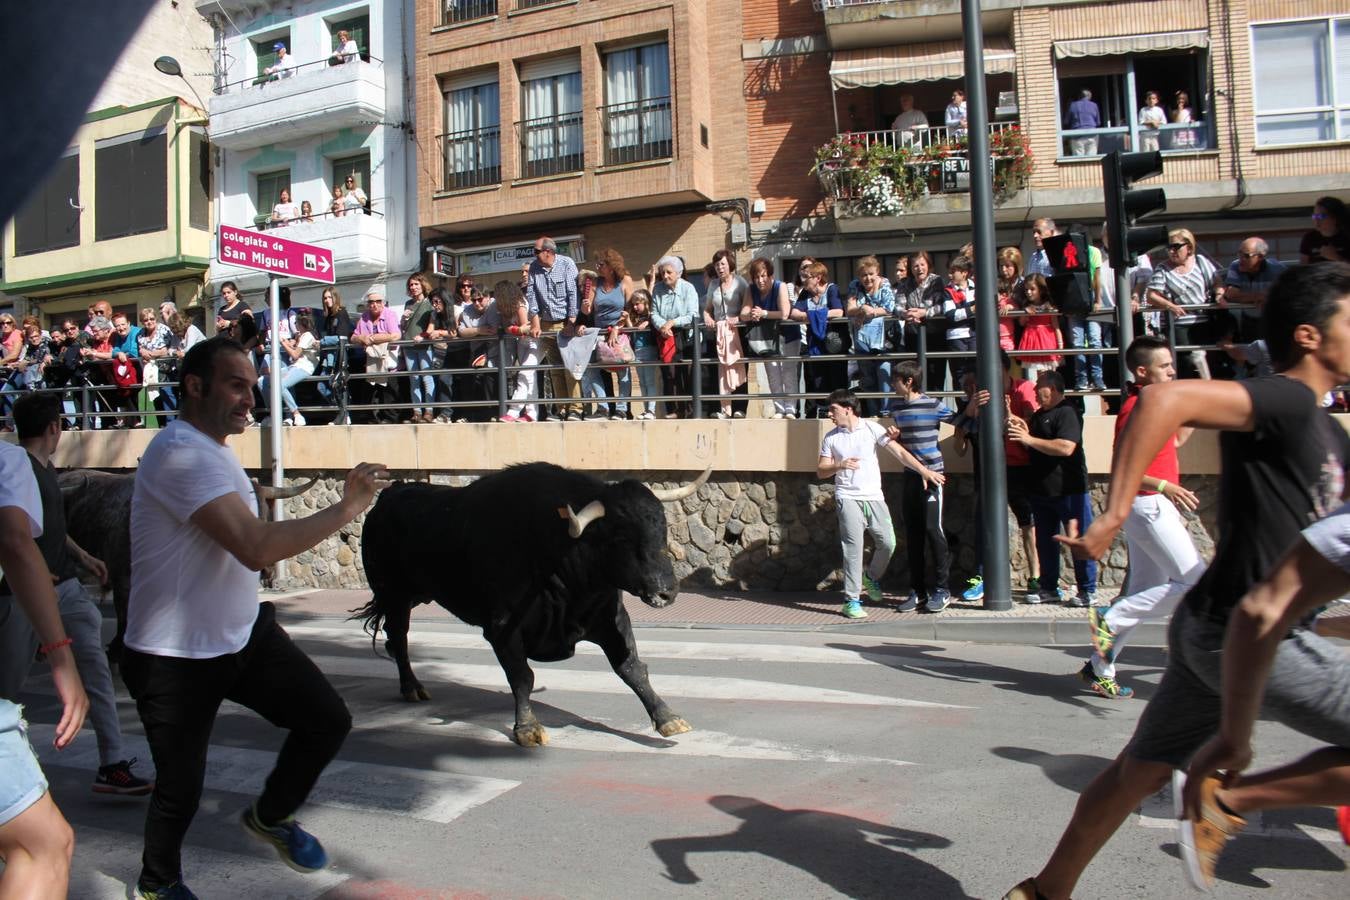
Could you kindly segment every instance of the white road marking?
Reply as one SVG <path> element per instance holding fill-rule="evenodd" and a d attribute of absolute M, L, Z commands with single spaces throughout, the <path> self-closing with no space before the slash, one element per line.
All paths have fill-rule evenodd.
<path fill-rule="evenodd" d="M 1241 834 L 1247 836 L 1292 839 L 1308 839 L 1327 844 L 1342 845 L 1343 841 L 1338 831 L 1309 825 L 1290 826 L 1266 823 L 1259 811 L 1248 818 L 1248 824 Z M 1141 827 L 1175 832 L 1177 821 L 1175 817 L 1171 788 L 1166 787 L 1144 800 L 1139 809 L 1137 820 Z"/>
<path fill-rule="evenodd" d="M 309 803 L 342 809 L 392 814 L 445 824 L 521 784 L 517 781 L 466 775 L 449 772 L 378 765 L 338 758 L 329 765 L 310 796 Z M 212 744 L 209 749 L 205 784 L 209 789 L 258 796 L 276 760 L 276 752 Z M 62 752 L 52 748 L 53 725 L 33 725 L 30 740 L 43 766 L 83 769 L 93 775 L 98 766 L 97 748 L 92 741 L 79 743 Z M 125 736 L 126 752 L 148 762 L 152 756 L 143 736 L 130 734 Z"/>
<path fill-rule="evenodd" d="M 944 709 L 968 709 L 972 707 L 753 679 L 665 674 L 653 676 L 653 684 L 663 696 L 717 700 L 739 700 Z M 631 694 L 630 690 L 612 671 L 583 671 L 543 666 L 535 666 L 535 689 L 605 694 Z M 415 662 L 414 669 L 422 681 L 441 681 L 475 687 L 508 690 L 502 668 L 495 663 L 483 665 L 428 660 Z M 324 674 L 355 677 L 397 679 L 395 667 L 389 660 L 372 656 L 368 659 L 319 655 L 310 656 Z"/>

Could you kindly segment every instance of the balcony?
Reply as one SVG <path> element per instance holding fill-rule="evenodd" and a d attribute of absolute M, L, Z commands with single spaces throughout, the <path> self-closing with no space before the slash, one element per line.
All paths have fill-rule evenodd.
<path fill-rule="evenodd" d="M 842 230 L 861 231 L 895 227 L 897 218 L 924 216 L 923 227 L 946 224 L 946 219 L 968 218 L 971 162 L 965 130 L 943 127 L 902 131 L 888 130 L 843 133 L 818 150 L 814 170 Z M 1034 166 L 1021 128 L 1015 121 L 989 124 L 992 175 L 996 205 L 1003 204 L 1026 187 Z"/>
<path fill-rule="evenodd" d="M 671 116 L 671 98 L 667 96 L 600 107 L 600 120 L 603 131 L 604 165 L 611 166 L 670 158 L 673 154 L 673 136 Z"/>
<path fill-rule="evenodd" d="M 516 123 L 521 165 L 520 179 L 533 179 L 579 172 L 584 168 L 583 116 L 579 111 L 524 120 Z"/>
<path fill-rule="evenodd" d="M 492 186 L 501 183 L 500 125 L 493 125 L 476 129 L 444 134 L 437 136 L 443 165 L 441 191 L 452 191 Z"/>
<path fill-rule="evenodd" d="M 1079 158 L 1098 158 L 1115 150 L 1123 152 L 1140 151 L 1161 151 L 1165 155 L 1210 150 L 1216 147 L 1212 137 L 1212 121 L 1193 123 L 1165 124 L 1153 130 L 1136 126 L 1121 126 L 1093 129 L 1061 130 L 1060 159 Z"/>
<path fill-rule="evenodd" d="M 248 149 L 380 122 L 385 114 L 385 73 L 382 61 L 373 58 L 332 65 L 325 61 L 296 66 L 289 76 L 277 78 L 251 78 L 228 84 L 209 101 L 210 131 L 213 144 L 231 149 Z"/>
<path fill-rule="evenodd" d="M 339 280 L 366 275 L 378 275 L 388 270 L 387 225 L 380 202 L 372 202 L 372 213 L 350 212 L 342 216 L 316 215 L 312 222 L 293 222 L 268 229 L 268 234 L 318 245 L 332 250 L 335 273 Z M 245 292 L 264 286 L 268 278 L 265 274 L 223 263 L 217 258 L 212 259 L 211 280 L 235 280 Z"/>
<path fill-rule="evenodd" d="M 826 36 L 833 50 L 962 39 L 961 0 L 814 0 L 814 8 L 823 14 Z M 1020 0 L 982 0 L 980 16 L 982 28 L 986 34 L 1008 34 L 1015 10 L 1025 4 Z"/>
<path fill-rule="evenodd" d="M 442 15 L 441 24 L 446 26 L 463 24 L 494 17 L 498 15 L 498 0 L 447 0 L 442 7 Z"/>

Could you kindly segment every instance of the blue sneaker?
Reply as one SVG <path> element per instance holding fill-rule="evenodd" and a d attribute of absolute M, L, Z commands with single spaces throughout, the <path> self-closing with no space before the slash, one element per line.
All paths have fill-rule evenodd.
<path fill-rule="evenodd" d="M 962 594 L 963 601 L 970 602 L 977 602 L 982 600 L 984 596 L 984 586 L 982 577 L 976 576 L 967 580 L 968 587 Z"/>
<path fill-rule="evenodd" d="M 881 603 L 883 600 L 883 594 L 882 589 L 878 582 L 865 573 L 862 576 L 862 583 L 863 589 L 869 599 L 875 603 Z"/>
<path fill-rule="evenodd" d="M 862 607 L 859 600 L 853 599 L 845 602 L 843 606 L 842 613 L 846 618 L 855 619 L 866 618 L 868 614 Z"/>
<path fill-rule="evenodd" d="M 133 896 L 139 900 L 198 900 L 197 896 L 187 888 L 183 882 L 179 881 L 167 887 L 154 890 L 149 890 L 136 886 Z"/>
<path fill-rule="evenodd" d="M 944 588 L 936 588 L 929 597 L 924 607 L 926 612 L 933 613 L 939 613 L 946 609 L 951 599 L 950 593 Z"/>
<path fill-rule="evenodd" d="M 916 610 L 923 598 L 915 591 L 911 591 L 908 595 L 905 600 L 897 604 L 894 608 L 896 612 L 911 612 Z"/>
<path fill-rule="evenodd" d="M 265 826 L 256 818 L 256 805 L 252 805 L 241 814 L 241 823 L 246 831 L 256 837 L 271 844 L 283 862 L 290 867 L 302 873 L 311 873 L 325 868 L 328 864 L 327 854 L 318 840 L 299 826 L 292 817 L 271 826 Z"/>

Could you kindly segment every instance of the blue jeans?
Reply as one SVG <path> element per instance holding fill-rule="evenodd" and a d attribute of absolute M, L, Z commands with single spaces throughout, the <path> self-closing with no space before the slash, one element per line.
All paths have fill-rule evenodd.
<path fill-rule="evenodd" d="M 409 372 L 429 371 L 435 368 L 434 361 L 434 352 L 431 346 L 404 345 L 401 351 L 404 369 Z M 435 378 L 431 375 L 419 375 L 413 374 L 410 385 L 411 401 L 414 413 L 422 411 L 421 407 L 425 404 L 428 412 L 435 399 Z"/>
<path fill-rule="evenodd" d="M 661 379 L 659 366 L 638 367 L 638 378 L 643 399 L 643 412 L 655 414 L 656 402 L 650 398 L 661 395 Z M 660 359 L 657 347 L 651 344 L 634 347 L 635 359 L 637 363 L 659 363 Z"/>
<path fill-rule="evenodd" d="M 1115 328 L 1112 323 L 1088 320 L 1084 317 L 1074 316 L 1069 318 L 1070 330 L 1070 347 L 1077 348 L 1099 349 L 1113 346 Z M 1089 384 L 1099 388 L 1103 386 L 1102 354 L 1098 353 L 1074 356 L 1074 387 L 1081 390 Z"/>
<path fill-rule="evenodd" d="M 1090 494 L 1075 494 L 1057 497 L 1029 496 L 1029 500 L 1032 510 L 1038 559 L 1040 564 L 1040 583 L 1045 591 L 1057 589 L 1060 574 L 1061 546 L 1054 538 L 1063 528 L 1066 535 L 1069 520 L 1076 520 L 1079 534 L 1085 533 L 1092 520 Z M 1074 559 L 1075 578 L 1079 591 L 1085 594 L 1095 592 L 1097 584 L 1097 565 L 1095 561 Z"/>
<path fill-rule="evenodd" d="M 859 356 L 857 360 L 857 369 L 860 392 L 878 392 L 889 393 L 890 389 L 892 360 L 880 360 L 870 356 Z M 889 401 L 885 398 L 877 399 L 869 398 L 863 400 L 864 411 L 867 416 L 879 416 Z"/>
<path fill-rule="evenodd" d="M 284 408 L 293 412 L 297 411 L 298 405 L 290 389 L 311 375 L 305 369 L 295 366 L 284 366 L 282 371 L 281 384 L 281 394 Z M 259 381 L 259 388 L 265 399 L 270 397 L 269 376 L 262 376 Z"/>

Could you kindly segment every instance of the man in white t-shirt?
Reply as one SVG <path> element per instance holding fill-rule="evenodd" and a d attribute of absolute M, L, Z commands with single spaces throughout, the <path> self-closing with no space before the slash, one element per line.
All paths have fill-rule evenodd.
<path fill-rule="evenodd" d="M 818 478 L 834 477 L 836 506 L 843 554 L 844 603 L 843 616 L 850 618 L 866 618 L 860 599 L 863 589 L 873 603 L 881 603 L 883 596 L 879 581 L 885 571 L 895 547 L 894 529 L 882 491 L 881 473 L 877 458 L 877 447 L 884 447 L 904 465 L 921 475 L 926 482 L 945 484 L 945 476 L 925 468 L 917 458 L 888 436 L 885 426 L 859 417 L 859 400 L 850 390 L 839 389 L 830 394 L 827 401 L 831 420 L 836 426 L 823 438 L 816 473 Z M 864 531 L 871 532 L 874 542 L 874 553 L 865 572 L 862 563 Z"/>
<path fill-rule="evenodd" d="M 251 709 L 290 732 L 260 798 L 242 813 L 247 832 L 272 844 L 284 862 L 300 871 L 317 871 L 328 864 L 320 842 L 299 827 L 293 817 L 349 731 L 351 720 L 342 698 L 276 622 L 272 603 L 258 603 L 258 570 L 309 549 L 363 512 L 389 476 L 382 464 L 361 463 L 349 473 L 341 501 L 300 520 L 264 522 L 257 517 L 254 491 L 225 439 L 246 429 L 257 375 L 243 348 L 229 338 L 217 337 L 196 344 L 182 359 L 182 414 L 152 440 L 141 461 L 132 502 L 132 577 L 122 674 L 136 704 L 157 769 L 157 781 L 148 811 L 138 897 L 182 896 L 181 845 L 199 802 L 211 729 L 221 702 L 228 699 Z"/>
<path fill-rule="evenodd" d="M 33 538 L 42 534 L 43 516 L 38 486 L 25 450 L 15 445 L 0 442 L 0 564 L 14 592 L 13 599 L 23 614 L 6 602 L 0 609 L 0 663 L 13 661 L 15 652 L 28 655 L 22 661 L 25 671 L 34 651 L 34 635 L 52 670 L 53 682 L 64 709 L 56 730 L 56 748 L 65 749 L 81 728 L 89 704 L 59 615 L 57 597 L 44 560 Z M 68 890 L 69 870 L 74 841 L 73 832 L 47 791 L 47 783 L 25 735 L 22 709 L 11 695 L 0 699 L 0 859 L 7 863 L 0 873 L 0 896 L 66 897 Z"/>

